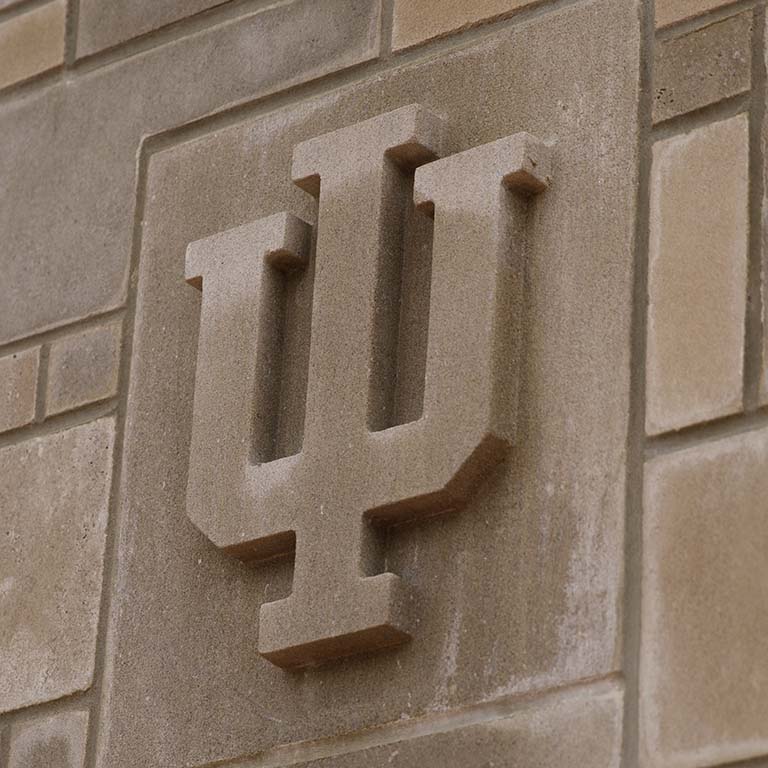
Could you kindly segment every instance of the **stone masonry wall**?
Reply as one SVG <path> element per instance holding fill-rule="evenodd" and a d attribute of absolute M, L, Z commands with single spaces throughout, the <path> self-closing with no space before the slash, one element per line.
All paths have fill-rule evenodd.
<path fill-rule="evenodd" d="M 765 0 L 137 0 L 0 0 L 0 768 L 265 768 L 269 766 L 555 766 L 673 768 L 768 766 L 768 344 L 766 12 Z M 205 311 L 184 261 L 188 246 L 215 251 L 224 232 L 285 210 L 311 224 L 310 267 L 285 273 L 268 308 L 278 308 L 268 397 L 252 406 L 271 411 L 270 450 L 280 458 L 298 455 L 314 423 L 328 428 L 326 492 L 354 499 L 373 479 L 346 469 L 345 435 L 310 394 L 319 327 L 351 328 L 369 308 L 373 319 L 395 306 L 367 361 L 359 350 L 330 349 L 325 372 L 364 370 L 377 381 L 359 395 L 390 409 L 372 435 L 416 423 L 444 360 L 431 361 L 430 316 L 459 320 L 487 304 L 454 288 L 455 305 L 438 305 L 440 268 L 453 243 L 478 242 L 498 223 L 473 181 L 476 170 L 416 210 L 424 161 L 471 151 L 495 168 L 494 143 L 523 130 L 551 152 L 551 170 L 537 196 L 503 203 L 516 249 L 515 300 L 499 303 L 503 329 L 515 331 L 489 378 L 514 368 L 516 407 L 508 407 L 512 435 L 493 463 L 482 453 L 477 488 L 446 490 L 439 509 L 391 505 L 372 535 L 376 573 L 395 572 L 409 588 L 409 642 L 294 670 L 271 663 L 258 639 L 265 608 L 295 592 L 306 552 L 332 563 L 352 541 L 320 532 L 308 544 L 294 535 L 295 554 L 254 564 L 232 543 L 213 542 L 188 518 L 190 471 L 201 489 L 240 487 L 231 463 L 189 468 L 198 428 Z M 380 137 L 366 120 L 418 103 L 446 127 L 432 157 L 415 157 L 410 134 L 396 172 L 387 154 L 383 224 L 370 237 L 399 264 L 368 307 L 344 302 L 365 279 L 364 235 L 377 168 L 367 168 Z M 329 133 L 340 149 L 325 177 L 291 179 L 295 149 Z M 473 399 L 484 393 L 469 342 L 451 375 L 465 377 Z M 318 580 L 311 621 L 334 620 L 343 610 Z M 390 494 L 422 455 L 381 463 Z M 461 444 L 469 417 L 459 409 L 444 433 L 446 445 Z M 207 428 L 235 411 L 223 385 Z"/>

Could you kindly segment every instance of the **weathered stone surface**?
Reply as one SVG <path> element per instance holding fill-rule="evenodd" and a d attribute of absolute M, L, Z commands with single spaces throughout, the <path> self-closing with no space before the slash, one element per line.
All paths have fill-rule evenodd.
<path fill-rule="evenodd" d="M 746 116 L 739 116 L 658 142 L 653 152 L 649 281 L 646 430 L 651 435 L 733 413 L 741 408 L 748 235 L 748 125 Z"/>
<path fill-rule="evenodd" d="M 374 0 L 299 0 L 275 5 L 127 59 L 102 70 L 80 75 L 6 106 L 0 113 L 3 150 L 0 154 L 0 215 L 2 279 L 0 283 L 0 343 L 123 304 L 125 299 L 135 203 L 137 144 L 143 135 L 155 133 L 239 101 L 253 98 L 374 57 L 378 50 L 379 3 Z"/>
<path fill-rule="evenodd" d="M 507 16 L 525 7 L 530 7 L 545 0 L 474 0 L 470 3 L 463 0 L 396 0 L 394 10 L 392 44 L 394 49 L 401 49 L 500 17 Z"/>
<path fill-rule="evenodd" d="M 655 47 L 654 76 L 654 101 L 653 116 L 655 123 L 747 91 L 751 85 L 751 44 L 753 20 L 753 13 L 744 13 L 672 39 L 658 41 Z"/>
<path fill-rule="evenodd" d="M 681 768 L 726 763 L 768 753 L 768 611 L 768 527 L 765 522 L 768 485 L 768 428 L 705 443 L 651 460 L 645 468 L 645 492 L 641 683 L 641 713 L 643 765 L 661 768 Z"/>
<path fill-rule="evenodd" d="M 112 463 L 114 422 L 108 418 L 0 450 L 0 508 L 3 512 L 0 551 L 0 712 L 62 697 L 91 685 L 101 585 L 102 561 Z"/>
<path fill-rule="evenodd" d="M 156 0 L 110 0 L 106 3 L 102 0 L 81 0 L 79 7 L 77 51 L 78 57 L 90 55 L 194 14 L 227 2 L 227 0 L 164 0 L 160 3 Z"/>
<path fill-rule="evenodd" d="M 87 731 L 89 717 L 87 711 L 67 711 L 47 717 L 17 724 L 11 729 L 11 749 L 8 768 L 84 768 L 85 762 Z"/>
<path fill-rule="evenodd" d="M 36 347 L 0 357 L 0 432 L 24 426 L 32 422 L 35 416 L 37 383 L 40 353 L 40 348 Z"/>
<path fill-rule="evenodd" d="M 732 0 L 656 0 L 655 9 L 656 23 L 657 27 L 664 27 L 676 22 L 682 21 L 729 4 Z"/>
<path fill-rule="evenodd" d="M 120 559 L 109 625 L 99 760 L 110 768 L 202 764 L 301 740 L 323 737 L 614 672 L 620 656 L 619 608 L 621 595 L 635 191 L 639 44 L 636 2 L 603 0 L 573 4 L 492 36 L 447 57 L 415 63 L 262 115 L 154 155 L 149 163 L 121 497 Z M 461 151 L 525 130 L 554 145 L 553 183 L 532 205 L 521 316 L 522 342 L 517 445 L 461 513 L 381 532 L 388 569 L 412 585 L 418 626 L 412 641 L 396 650 L 295 673 L 276 668 L 257 654 L 259 608 L 290 593 L 291 562 L 277 561 L 254 570 L 213 547 L 186 518 L 186 491 L 200 294 L 184 283 L 184 258 L 188 243 L 284 210 L 313 222 L 315 201 L 290 182 L 293 148 L 305 140 L 417 101 L 447 118 L 452 146 Z M 302 413 L 311 306 L 310 280 L 299 280 L 286 288 L 286 326 L 281 401 L 296 404 L 280 414 Z M 428 295 L 429 252 L 408 237 L 415 261 L 405 265 L 404 305 Z M 399 337 L 419 350 L 427 316 L 420 304 Z M 278 426 L 277 443 L 286 456 L 301 447 L 301 422 Z M 403 396 L 402 413 L 417 415 L 417 387 Z"/>
<path fill-rule="evenodd" d="M 0 89 L 19 81 L 26 79 L 62 64 L 64 57 L 66 0 L 54 0 L 48 3 L 12 17 L 0 24 Z"/>
<path fill-rule="evenodd" d="M 50 349 L 46 401 L 46 410 L 49 416 L 112 397 L 117 393 L 119 361 L 122 325 L 119 321 L 107 325 L 86 330 L 71 336 L 67 336 L 52 343 Z"/>

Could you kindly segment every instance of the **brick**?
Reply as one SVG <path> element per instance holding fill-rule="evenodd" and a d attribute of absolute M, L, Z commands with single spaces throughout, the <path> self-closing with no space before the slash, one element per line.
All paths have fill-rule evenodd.
<path fill-rule="evenodd" d="M 437 37 L 442 37 L 479 24 L 510 15 L 524 8 L 538 4 L 545 0 L 477 0 L 470 3 L 463 0 L 407 0 L 396 0 L 394 10 L 392 44 L 395 50 L 411 47 Z"/>
<path fill-rule="evenodd" d="M 655 49 L 654 74 L 654 97 L 653 120 L 658 122 L 748 91 L 751 86 L 751 59 L 752 13 L 745 13 L 672 39 L 657 41 Z"/>
<path fill-rule="evenodd" d="M 731 4 L 733 0 L 656 0 L 655 9 L 656 26 L 660 28 L 678 22 L 686 20 L 699 15 Z"/>
<path fill-rule="evenodd" d="M 8 768 L 85 768 L 87 732 L 89 717 L 87 711 L 71 711 L 17 723 L 11 728 L 11 747 Z"/>
<path fill-rule="evenodd" d="M 107 4 L 101 0 L 81 0 L 79 7 L 78 26 L 77 55 L 81 57 L 93 54 L 187 17 L 222 4 L 229 0 L 164 0 L 160 3 L 155 0 L 111 0 Z"/>
<path fill-rule="evenodd" d="M 35 418 L 37 384 L 40 354 L 40 348 L 38 347 L 0 357 L 0 433 L 30 424 Z"/>
<path fill-rule="evenodd" d="M 298 0 L 278 3 L 130 57 L 70 81 L 58 83 L 0 109 L 0 132 L 3 142 L 0 164 L 0 228 L 4 235 L 0 243 L 0 344 L 123 305 L 127 293 L 135 204 L 137 146 L 143 136 L 163 131 L 233 104 L 254 99 L 376 57 L 379 45 L 379 0 Z"/>
<path fill-rule="evenodd" d="M 652 435 L 737 412 L 741 407 L 748 234 L 748 122 L 742 115 L 658 142 L 654 147 L 652 172 L 649 281 L 646 431 Z"/>
<path fill-rule="evenodd" d="M 32 77 L 62 64 L 64 59 L 66 0 L 54 0 L 54 1 L 12 17 L 4 22 L 0 23 L 0 88 L 4 88 L 12 84 Z"/>
<path fill-rule="evenodd" d="M 117 394 L 122 324 L 118 322 L 91 329 L 53 342 L 50 348 L 46 403 L 46 415 L 53 415 L 91 403 L 110 398 Z"/>
<path fill-rule="evenodd" d="M 650 460 L 645 469 L 644 549 L 641 660 L 641 722 L 643 766 L 683 768 L 735 762 L 768 752 L 768 611 L 768 528 L 765 523 L 768 492 L 768 429 L 764 428 L 701 444 Z"/>
<path fill-rule="evenodd" d="M 88 688 L 92 680 L 102 574 L 102 564 L 112 463 L 114 420 L 109 418 L 0 449 L 0 509 L 4 510 L 0 540 L 0 603 L 4 620 L 0 624 L 0 711 L 4 712 L 62 697 Z"/>
<path fill-rule="evenodd" d="M 210 764 L 300 741 L 330 738 L 404 718 L 429 718 L 442 711 L 613 673 L 620 662 L 624 519 L 633 243 L 637 171 L 638 3 L 600 0 L 571 4 L 441 57 L 411 63 L 290 105 L 262 112 L 153 154 L 148 165 L 133 359 L 121 487 L 121 553 L 110 615 L 97 764 L 117 768 Z M 449 121 L 452 152 L 462 152 L 523 130 L 553 143 L 553 184 L 532 205 L 525 298 L 517 315 L 524 333 L 516 445 L 460 513 L 388 531 L 386 547 L 387 568 L 411 585 L 418 624 L 412 641 L 399 648 L 297 673 L 279 669 L 258 655 L 259 607 L 291 593 L 291 560 L 247 565 L 212 546 L 187 518 L 187 485 L 201 293 L 183 284 L 185 255 L 189 243 L 285 210 L 313 222 L 315 201 L 291 181 L 292 153 L 302 142 L 415 102 L 422 102 Z M 291 374 L 305 350 L 314 305 L 310 280 L 287 290 L 284 399 L 303 415 L 302 378 Z M 429 294 L 429 239 L 403 284 L 405 296 Z M 406 324 L 405 343 L 424 335 L 423 315 Z M 329 463 L 329 475 L 350 485 L 367 479 L 344 477 Z M 331 291 L 322 311 L 340 311 Z M 587 178 L 591 205 L 583 205 Z"/>

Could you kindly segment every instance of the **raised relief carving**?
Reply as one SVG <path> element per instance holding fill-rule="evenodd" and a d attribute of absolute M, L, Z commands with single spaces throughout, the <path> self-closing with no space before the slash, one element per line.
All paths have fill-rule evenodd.
<path fill-rule="evenodd" d="M 514 441 L 517 387 L 522 254 L 528 197 L 545 189 L 549 179 L 548 147 L 524 132 L 444 158 L 445 128 L 442 119 L 420 106 L 410 106 L 304 142 L 294 150 L 294 182 L 318 198 L 318 220 L 304 434 L 301 452 L 272 460 L 269 392 L 279 349 L 277 298 L 284 273 L 305 268 L 309 257 L 311 226 L 284 212 L 189 245 L 186 280 L 203 290 L 188 488 L 188 514 L 197 527 L 219 547 L 242 558 L 263 560 L 295 551 L 293 589 L 287 598 L 260 607 L 258 652 L 280 667 L 298 667 L 405 642 L 412 631 L 407 585 L 396 574 L 378 572 L 375 527 L 461 507 Z M 413 170 L 416 207 L 435 218 L 422 417 L 390 427 L 382 414 L 388 406 L 375 382 L 391 357 L 382 329 L 396 328 L 399 308 L 382 287 L 399 243 L 389 234 L 402 211 L 395 203 L 403 172 Z"/>

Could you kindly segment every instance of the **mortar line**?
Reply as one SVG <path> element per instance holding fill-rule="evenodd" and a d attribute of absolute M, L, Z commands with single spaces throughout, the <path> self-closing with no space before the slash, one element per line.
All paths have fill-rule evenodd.
<path fill-rule="evenodd" d="M 53 0 L 21 0 L 18 2 L 0 10 L 0 24 L 18 16 L 22 16 L 29 12 L 39 9 L 49 4 Z"/>
<path fill-rule="evenodd" d="M 633 256 L 632 305 L 630 347 L 630 392 L 626 458 L 624 585 L 622 629 L 622 666 L 625 682 L 621 762 L 622 768 L 634 768 L 639 765 L 640 745 L 640 658 L 643 542 L 642 520 L 643 506 L 642 498 L 645 448 L 645 382 L 648 293 L 648 268 L 650 229 L 650 198 L 653 132 L 653 69 L 655 49 L 655 0 L 645 0 L 640 6 L 641 47 L 640 52 L 640 93 L 638 101 L 638 172 Z"/>
<path fill-rule="evenodd" d="M 659 122 L 653 126 L 652 134 L 654 141 L 682 135 L 715 122 L 722 121 L 750 111 L 750 95 L 748 90 L 734 96 L 728 97 L 702 107 L 680 114 Z"/>
<path fill-rule="evenodd" d="M 67 0 L 67 6 L 65 26 L 65 44 L 64 69 L 70 68 L 75 64 L 77 56 L 77 44 L 79 27 L 80 7 L 80 0 Z"/>
<path fill-rule="evenodd" d="M 749 113 L 749 231 L 746 293 L 747 298 L 744 334 L 743 402 L 744 410 L 748 412 L 759 407 L 763 357 L 763 311 L 762 288 L 763 230 L 763 206 L 765 190 L 763 136 L 765 112 L 766 75 L 765 54 L 765 8 L 756 8 L 753 15 L 752 56 L 752 95 Z"/>
<path fill-rule="evenodd" d="M 38 371 L 36 385 L 35 410 L 34 423 L 42 423 L 45 419 L 45 415 L 47 407 L 47 394 L 49 371 L 50 343 L 44 342 L 40 347 L 38 359 Z"/>
<path fill-rule="evenodd" d="M 737 15 L 742 12 L 753 9 L 763 0 L 735 0 L 735 2 L 727 3 L 713 8 L 700 14 L 660 27 L 656 32 L 656 40 L 661 41 L 685 36 Z"/>
<path fill-rule="evenodd" d="M 67 712 L 82 711 L 87 708 L 92 697 L 89 690 L 72 693 L 55 699 L 29 704 L 0 715 L 0 720 L 6 718 L 8 729 L 11 725 L 31 723 L 47 717 Z M 5 768 L 5 764 L 0 761 L 0 767 Z"/>

